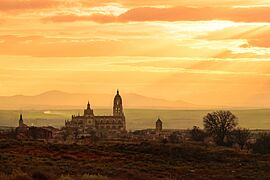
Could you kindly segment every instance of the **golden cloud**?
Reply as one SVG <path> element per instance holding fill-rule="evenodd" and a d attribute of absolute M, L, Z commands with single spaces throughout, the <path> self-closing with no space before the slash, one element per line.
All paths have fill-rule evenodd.
<path fill-rule="evenodd" d="M 225 40 L 244 39 L 248 42 L 240 47 L 244 48 L 261 47 L 266 48 L 270 48 L 270 41 L 269 43 L 270 35 L 270 26 L 266 25 L 255 26 L 249 25 L 244 25 L 246 26 L 231 27 L 209 33 L 205 36 L 198 37 L 199 39 L 214 40 Z"/>
<path fill-rule="evenodd" d="M 124 13 L 118 16 L 108 15 L 94 14 L 86 16 L 82 16 L 75 14 L 61 15 L 52 16 L 44 18 L 45 21 L 60 22 L 88 21 L 93 21 L 99 23 L 127 22 L 131 22 L 134 21 L 138 22 L 147 21 L 202 21 L 215 20 L 225 20 L 239 22 L 270 22 L 270 7 L 261 7 L 239 8 L 235 8 L 207 7 L 203 8 L 195 7 L 184 7 L 180 7 L 162 8 L 146 7 L 142 7 L 131 9 Z"/>
<path fill-rule="evenodd" d="M 0 11 L 5 11 L 3 12 L 12 11 L 30 10 L 37 9 L 42 9 L 56 7 L 54 6 L 59 5 L 60 2 L 56 0 L 0 0 Z"/>

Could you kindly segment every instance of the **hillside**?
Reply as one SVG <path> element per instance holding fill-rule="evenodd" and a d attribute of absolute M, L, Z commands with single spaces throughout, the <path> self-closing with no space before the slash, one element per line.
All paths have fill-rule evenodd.
<path fill-rule="evenodd" d="M 91 102 L 92 107 L 111 107 L 112 105 L 114 94 L 83 94 L 69 93 L 58 91 L 49 91 L 44 93 L 32 96 L 17 95 L 15 96 L 0 96 L 0 109 L 44 109 L 49 108 L 53 109 L 76 108 L 80 108 L 84 107 L 88 100 Z M 148 97 L 137 94 L 121 94 L 123 99 L 125 108 L 187 108 L 198 107 L 190 103 L 178 100 L 176 101 L 170 101 L 162 99 Z"/>

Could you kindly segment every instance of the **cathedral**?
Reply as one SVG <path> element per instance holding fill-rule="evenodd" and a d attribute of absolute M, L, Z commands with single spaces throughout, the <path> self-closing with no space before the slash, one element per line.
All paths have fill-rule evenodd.
<path fill-rule="evenodd" d="M 79 129 L 81 135 L 86 136 L 89 132 L 93 131 L 100 132 L 121 133 L 126 132 L 126 127 L 125 118 L 123 110 L 122 99 L 120 95 L 118 90 L 117 89 L 117 93 L 114 98 L 113 107 L 113 115 L 111 116 L 95 116 L 93 110 L 90 106 L 90 105 L 89 101 L 85 110 L 84 109 L 84 113 L 82 116 L 78 115 L 79 116 L 73 115 L 71 121 L 66 121 L 65 123 L 65 127 L 68 128 Z"/>

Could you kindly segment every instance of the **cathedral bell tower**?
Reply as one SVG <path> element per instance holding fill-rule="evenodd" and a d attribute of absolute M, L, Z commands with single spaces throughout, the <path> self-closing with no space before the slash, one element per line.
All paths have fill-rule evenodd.
<path fill-rule="evenodd" d="M 158 118 L 158 120 L 156 122 L 156 133 L 160 133 L 162 130 L 162 122 L 160 118 Z"/>
<path fill-rule="evenodd" d="M 124 116 L 123 110 L 122 99 L 119 93 L 119 90 L 117 90 L 117 93 L 114 99 L 113 114 L 113 116 Z"/>

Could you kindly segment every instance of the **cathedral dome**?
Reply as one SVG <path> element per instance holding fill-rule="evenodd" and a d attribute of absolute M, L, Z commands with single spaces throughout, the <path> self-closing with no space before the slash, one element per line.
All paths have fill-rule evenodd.
<path fill-rule="evenodd" d="M 119 93 L 119 90 L 117 90 L 117 93 L 114 98 L 114 102 L 113 113 L 114 116 L 123 116 L 123 112 L 122 99 Z"/>
<path fill-rule="evenodd" d="M 119 90 L 117 90 L 117 93 L 114 98 L 114 101 L 119 100 L 123 101 L 122 100 L 122 99 L 119 93 Z"/>

